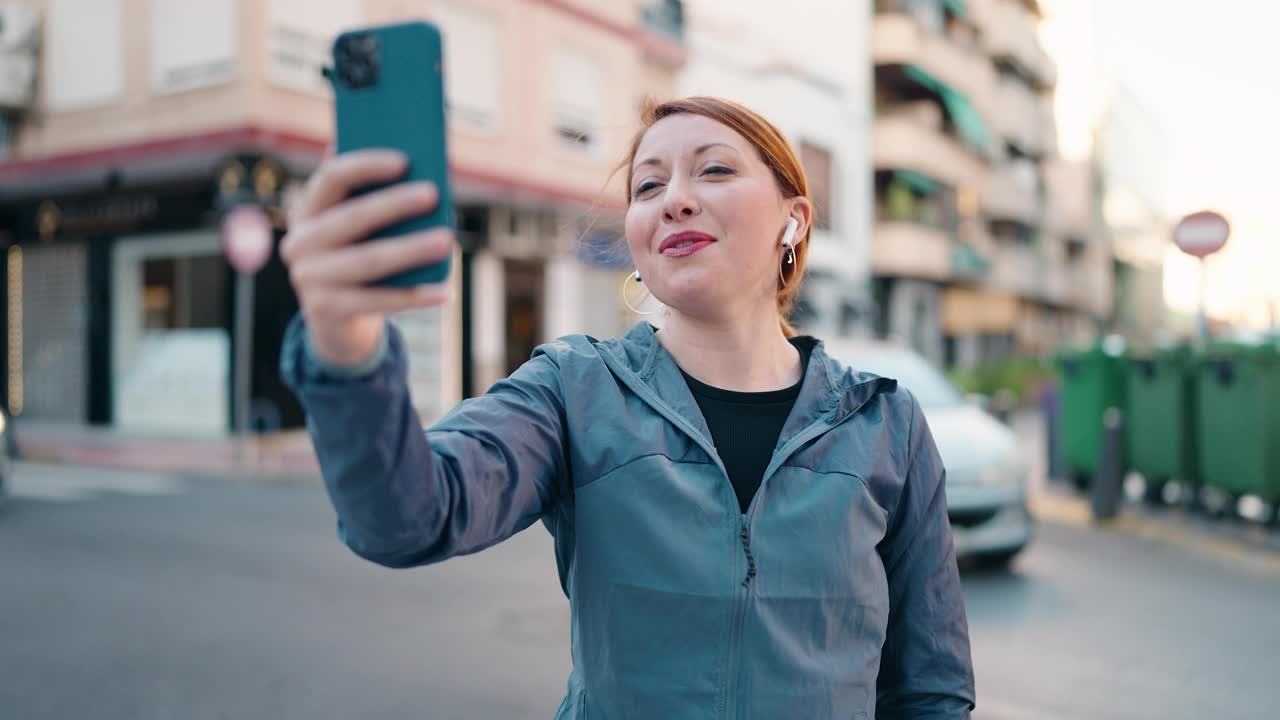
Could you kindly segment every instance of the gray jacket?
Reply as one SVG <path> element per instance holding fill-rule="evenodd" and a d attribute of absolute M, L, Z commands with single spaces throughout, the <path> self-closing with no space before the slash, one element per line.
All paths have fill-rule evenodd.
<path fill-rule="evenodd" d="M 560 579 L 571 608 L 573 669 L 558 720 L 775 718 L 967 718 L 976 698 L 965 613 L 946 508 L 943 468 L 919 404 L 892 380 L 852 370 L 829 358 L 816 340 L 801 391 L 748 513 L 742 514 L 705 422 L 676 364 L 646 322 L 611 341 L 573 335 L 538 348 L 532 359 L 481 397 L 466 400 L 424 433 L 408 396 L 404 342 L 391 325 L 380 355 L 362 375 L 340 378 L 309 354 L 300 318 L 287 331 L 281 371 L 304 407 L 344 542 L 361 557 L 396 569 L 432 563 L 492 546 L 541 520 L 553 536 Z"/>

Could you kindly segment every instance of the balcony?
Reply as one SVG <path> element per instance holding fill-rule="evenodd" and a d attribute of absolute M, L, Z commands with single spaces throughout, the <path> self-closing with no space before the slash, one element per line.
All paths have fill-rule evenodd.
<path fill-rule="evenodd" d="M 950 277 L 953 265 L 953 244 L 952 235 L 944 230 L 912 222 L 884 221 L 876 224 L 873 230 L 872 265 L 874 274 L 939 281 L 945 281 Z"/>
<path fill-rule="evenodd" d="M 1045 227 L 1047 233 L 1056 240 L 1079 243 L 1085 243 L 1091 234 L 1091 188 L 1090 168 L 1086 163 L 1057 160 L 1045 165 L 1046 202 Z"/>
<path fill-rule="evenodd" d="M 1104 317 L 1110 314 L 1112 302 L 1112 290 L 1108 267 L 1086 261 L 1069 264 L 1064 270 L 1070 284 L 1070 288 L 1065 301 L 1072 309 L 1098 317 Z"/>
<path fill-rule="evenodd" d="M 1062 262 L 1048 263 L 1043 272 L 1043 282 L 1041 288 L 1041 296 L 1044 301 L 1056 306 L 1063 306 L 1071 304 L 1074 299 L 1072 283 L 1074 276 Z"/>
<path fill-rule="evenodd" d="M 994 168 L 987 173 L 982 195 L 982 205 L 987 215 L 993 219 L 1015 221 L 1028 226 L 1038 226 L 1041 222 L 1041 203 L 1038 196 L 1036 171 L 1034 164 L 1025 161 Z"/>
<path fill-rule="evenodd" d="M 1051 103 L 1051 96 L 1042 95 L 1017 78 L 1005 75 L 998 78 L 994 83 L 993 98 L 993 130 L 1006 142 L 1013 145 L 1027 155 L 1039 157 L 1051 154 L 1056 148 L 1056 128 Z"/>
<path fill-rule="evenodd" d="M 992 57 L 1006 61 L 1016 66 L 1036 82 L 1038 86 L 1045 88 L 1055 86 L 1057 78 L 1056 66 L 1040 45 L 1038 39 L 1038 17 L 1025 3 L 1018 0 L 970 0 L 970 5 L 976 21 L 982 30 L 985 48 Z"/>
<path fill-rule="evenodd" d="M 985 57 L 979 52 L 965 48 L 945 35 L 929 31 L 910 15 L 898 12 L 887 12 L 873 17 L 871 36 L 871 54 L 874 65 L 915 65 L 967 98 L 984 118 L 992 118 L 992 89 L 994 81 L 994 70 Z"/>
<path fill-rule="evenodd" d="M 1043 269 L 1041 259 L 1034 247 L 1004 243 L 999 245 L 992 258 L 992 265 L 988 277 L 988 286 L 1011 293 L 1023 298 L 1038 299 L 1043 298 Z"/>
<path fill-rule="evenodd" d="M 914 171 L 935 179 L 953 188 L 977 191 L 984 185 L 985 166 L 979 157 L 959 141 L 943 132 L 940 110 L 932 103 L 926 101 L 907 104 L 878 114 L 873 133 L 873 164 L 876 169 L 890 170 L 901 169 Z"/>

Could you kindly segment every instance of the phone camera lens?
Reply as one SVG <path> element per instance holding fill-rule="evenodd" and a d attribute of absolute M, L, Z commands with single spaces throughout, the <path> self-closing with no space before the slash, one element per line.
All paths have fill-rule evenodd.
<path fill-rule="evenodd" d="M 378 81 L 380 65 L 378 37 L 372 34 L 361 34 L 342 38 L 335 50 L 335 57 L 338 67 L 338 76 L 342 83 L 352 90 L 373 85 Z"/>

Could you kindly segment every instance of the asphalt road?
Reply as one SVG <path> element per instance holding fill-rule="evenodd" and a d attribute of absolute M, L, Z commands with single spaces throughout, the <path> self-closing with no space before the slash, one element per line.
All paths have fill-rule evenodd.
<path fill-rule="evenodd" d="M 540 525 L 485 553 L 413 571 L 389 571 L 367 564 L 348 553 L 334 537 L 332 512 L 318 483 L 178 478 L 77 468 L 20 465 L 12 499 L 0 506 L 0 717 L 8 719 L 285 718 L 552 718 L 569 671 L 567 606 L 556 579 L 550 538 Z M 1010 573 L 966 573 L 964 582 L 978 677 L 979 719 L 1275 718 L 1280 674 L 1280 573 L 1273 564 L 1238 562 L 1228 555 L 1198 552 L 1193 544 L 1152 541 L 1127 533 L 1044 523 L 1035 542 Z"/>

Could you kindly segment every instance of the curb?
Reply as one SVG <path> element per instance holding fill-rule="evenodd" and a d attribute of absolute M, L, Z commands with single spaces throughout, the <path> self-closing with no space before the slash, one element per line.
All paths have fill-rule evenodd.
<path fill-rule="evenodd" d="M 52 429 L 53 431 L 19 432 L 16 461 L 66 466 L 75 466 L 185 475 L 214 476 L 250 480 L 314 480 L 320 478 L 320 467 L 306 435 L 253 436 L 245 439 L 231 437 L 207 441 L 139 437 Z"/>
<path fill-rule="evenodd" d="M 1122 533 L 1150 541 L 1181 548 L 1205 557 L 1239 564 L 1261 574 L 1280 575 L 1280 552 L 1268 545 L 1277 541 L 1260 528 L 1253 538 L 1225 538 L 1211 528 L 1197 526 L 1169 514 L 1163 516 L 1126 505 L 1115 519 L 1101 522 L 1094 520 L 1089 503 L 1086 499 L 1048 491 L 1033 495 L 1029 500 L 1030 509 L 1036 519 L 1046 523 L 1084 530 L 1098 530 Z"/>

